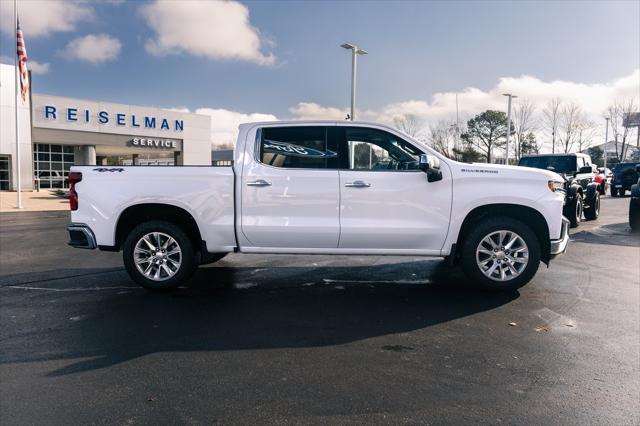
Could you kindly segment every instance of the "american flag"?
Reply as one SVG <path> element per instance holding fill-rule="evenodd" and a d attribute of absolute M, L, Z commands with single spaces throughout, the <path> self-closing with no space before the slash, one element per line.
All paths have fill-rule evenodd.
<path fill-rule="evenodd" d="M 28 59 L 27 57 L 26 46 L 23 34 L 18 19 L 16 32 L 17 40 L 17 47 L 18 67 L 20 75 L 20 80 L 21 94 L 23 101 L 26 101 L 26 97 L 29 90 L 29 80 L 27 68 L 26 64 Z"/>

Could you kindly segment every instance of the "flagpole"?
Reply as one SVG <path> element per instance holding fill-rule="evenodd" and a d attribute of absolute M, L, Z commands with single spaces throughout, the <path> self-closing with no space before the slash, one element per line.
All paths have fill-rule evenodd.
<path fill-rule="evenodd" d="M 19 71 L 18 62 L 18 57 L 17 52 L 14 52 L 15 74 L 15 95 L 14 99 L 15 105 L 15 125 L 16 147 L 16 162 L 17 184 L 17 208 L 22 210 L 21 183 L 21 175 L 20 152 L 19 136 L 18 99 L 18 85 L 19 87 L 18 76 Z M 14 27 L 15 41 L 14 48 L 17 49 L 18 39 L 17 2 L 17 0 L 14 0 Z"/>

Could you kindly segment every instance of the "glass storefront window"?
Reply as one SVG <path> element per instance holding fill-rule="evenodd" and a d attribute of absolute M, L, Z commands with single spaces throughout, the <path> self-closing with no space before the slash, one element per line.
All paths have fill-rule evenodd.
<path fill-rule="evenodd" d="M 42 144 L 34 144 L 34 172 L 37 186 L 39 181 L 39 187 L 44 189 L 61 188 L 66 188 L 69 169 L 74 163 L 75 159 L 73 146 Z"/>
<path fill-rule="evenodd" d="M 8 191 L 10 188 L 10 162 L 8 156 L 0 156 L 0 190 L 4 191 Z"/>

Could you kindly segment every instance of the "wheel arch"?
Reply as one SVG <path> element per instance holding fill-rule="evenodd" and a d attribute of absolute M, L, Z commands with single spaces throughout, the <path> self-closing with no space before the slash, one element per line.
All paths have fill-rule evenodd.
<path fill-rule="evenodd" d="M 532 228 L 539 241 L 541 252 L 541 260 L 547 265 L 550 259 L 550 244 L 549 227 L 547 222 L 543 215 L 537 210 L 531 207 L 521 205 L 497 203 L 498 204 L 489 204 L 476 207 L 468 213 L 463 221 L 456 243 L 456 248 L 462 248 L 466 237 L 473 228 L 474 224 L 488 217 L 504 216 L 509 217 L 524 223 Z"/>
<path fill-rule="evenodd" d="M 194 250 L 201 252 L 204 244 L 199 228 L 195 219 L 192 214 L 185 209 L 175 205 L 163 203 L 141 203 L 132 205 L 124 209 L 120 214 L 117 221 L 115 229 L 114 249 L 119 250 L 121 249 L 128 234 L 135 227 L 141 223 L 153 220 L 164 220 L 180 227 L 189 237 L 193 244 Z"/>

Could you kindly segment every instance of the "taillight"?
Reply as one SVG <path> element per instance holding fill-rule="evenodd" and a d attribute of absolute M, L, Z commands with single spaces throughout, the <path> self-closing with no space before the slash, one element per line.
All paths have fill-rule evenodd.
<path fill-rule="evenodd" d="M 69 190 L 70 198 L 69 196 L 70 206 L 70 210 L 74 211 L 78 209 L 78 195 L 75 189 L 75 184 L 82 180 L 82 172 L 70 172 L 68 176 Z"/>

